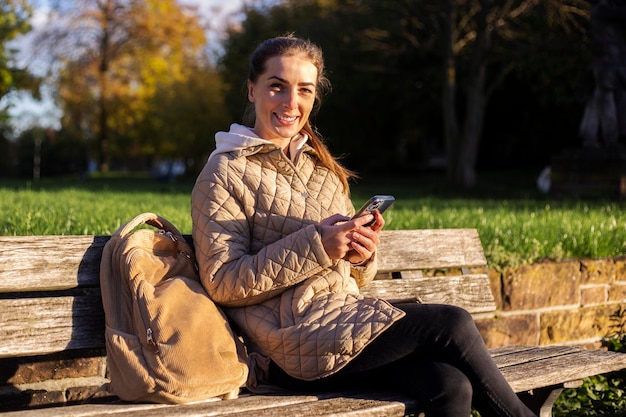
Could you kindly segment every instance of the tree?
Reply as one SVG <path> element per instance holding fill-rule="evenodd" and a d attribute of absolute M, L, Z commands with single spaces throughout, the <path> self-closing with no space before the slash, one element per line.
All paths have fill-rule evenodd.
<path fill-rule="evenodd" d="M 88 141 L 92 139 L 96 142 L 99 165 L 102 171 L 108 170 L 113 155 L 128 154 L 142 147 L 147 139 L 140 136 L 141 126 L 150 110 L 157 88 L 164 88 L 186 78 L 188 65 L 200 56 L 206 43 L 203 29 L 198 21 L 193 8 L 181 5 L 175 0 L 85 0 L 80 1 L 57 3 L 54 9 L 57 23 L 42 35 L 40 43 L 54 51 L 53 61 L 60 67 L 58 74 L 58 100 L 64 111 L 63 123 Z"/>
<path fill-rule="evenodd" d="M 212 149 L 214 132 L 225 129 L 232 120 L 225 107 L 224 98 L 224 87 L 220 76 L 206 59 L 199 59 L 189 63 L 184 78 L 170 83 L 157 85 L 155 92 L 148 103 L 148 110 L 145 115 L 144 122 L 138 127 L 141 137 L 152 139 L 144 141 L 145 153 L 166 158 L 184 158 L 187 172 L 193 175 L 199 172 Z"/>
<path fill-rule="evenodd" d="M 467 2 L 449 0 L 443 4 L 446 8 L 442 14 L 444 47 L 443 83 L 443 114 L 448 162 L 448 175 L 453 182 L 466 188 L 474 187 L 476 180 L 476 165 L 479 147 L 483 131 L 486 106 L 490 95 L 508 73 L 514 69 L 518 61 L 514 60 L 504 65 L 493 58 L 493 45 L 496 40 L 514 47 L 520 39 L 530 40 L 533 36 L 523 30 L 523 19 L 536 19 L 537 14 L 549 17 L 546 26 L 557 29 L 562 28 L 569 30 L 578 26 L 576 16 L 588 18 L 587 3 L 579 0 L 564 1 L 558 0 L 543 1 L 533 0 L 508 0 L 504 1 L 478 0 Z M 465 90 L 464 118 L 460 119 L 457 98 L 459 91 L 457 84 L 459 71 L 465 71 Z M 496 74 L 488 77 L 489 69 L 495 70 Z M 491 65 L 495 60 L 498 65 Z"/>
<path fill-rule="evenodd" d="M 585 38 L 584 30 L 588 17 L 588 3 L 583 0 L 469 0 L 401 0 L 390 2 L 375 0 L 285 0 L 258 4 L 246 10 L 243 22 L 229 32 L 225 46 L 226 53 L 221 61 L 223 75 L 232 92 L 227 103 L 237 118 L 246 100 L 242 87 L 249 53 L 263 39 L 292 31 L 321 45 L 334 89 L 322 107 L 318 125 L 325 136 L 330 137 L 333 151 L 339 154 L 348 154 L 347 163 L 361 172 L 387 172 L 423 168 L 427 160 L 418 155 L 445 153 L 449 178 L 454 184 L 470 188 L 476 183 L 476 166 L 483 138 L 490 99 L 504 87 L 511 88 L 512 77 L 525 83 L 521 88 L 532 91 L 538 100 L 555 106 L 574 101 L 572 87 L 581 67 L 580 49 L 572 48 Z M 514 95 L 497 94 L 520 117 L 533 110 L 516 107 Z M 564 79 L 568 79 L 569 97 L 564 93 Z"/>
<path fill-rule="evenodd" d="M 18 68 L 11 59 L 16 50 L 10 49 L 7 45 L 9 41 L 16 39 L 19 35 L 27 33 L 31 28 L 29 24 L 29 20 L 33 11 L 26 0 L 4 0 L 0 5 L 0 100 L 13 89 L 24 87 L 33 81 L 28 75 L 24 69 Z M 6 116 L 3 110 L 0 114 L 0 119 Z"/>
<path fill-rule="evenodd" d="M 285 0 L 256 4 L 245 9 L 245 19 L 227 33 L 220 69 L 229 91 L 227 101 L 233 120 L 240 120 L 246 103 L 245 80 L 249 56 L 256 45 L 266 38 L 293 32 L 318 44 L 323 47 L 328 75 L 333 85 L 333 94 L 323 98 L 324 103 L 315 122 L 335 154 L 343 156 L 345 165 L 363 172 L 392 167 L 398 170 L 398 159 L 408 162 L 410 152 L 406 152 L 406 146 L 412 146 L 428 134 L 421 132 L 415 135 L 411 134 L 413 129 L 420 129 L 433 115 L 433 105 L 423 96 L 429 93 L 416 87 L 430 70 L 426 58 L 408 47 L 395 27 L 399 14 L 396 2 L 352 0 Z M 392 146 L 395 140 L 399 146 Z M 377 149 L 374 156 L 371 149 Z"/>

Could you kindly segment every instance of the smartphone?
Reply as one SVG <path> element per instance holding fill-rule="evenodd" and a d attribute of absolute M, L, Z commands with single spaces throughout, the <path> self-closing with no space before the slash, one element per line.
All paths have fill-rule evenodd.
<path fill-rule="evenodd" d="M 375 195 L 368 200 L 356 213 L 352 218 L 353 219 L 376 210 L 378 210 L 381 214 L 393 204 L 395 200 L 394 196 L 387 195 Z M 374 220 L 369 223 L 365 224 L 365 226 L 369 226 L 373 225 L 375 221 Z"/>

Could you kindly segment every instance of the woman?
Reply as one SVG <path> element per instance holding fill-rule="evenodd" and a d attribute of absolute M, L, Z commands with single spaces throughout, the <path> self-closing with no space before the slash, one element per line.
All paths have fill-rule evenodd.
<path fill-rule="evenodd" d="M 484 416 L 533 416 L 509 387 L 489 355 L 470 315 L 458 307 L 409 303 L 394 306 L 383 300 L 360 297 L 358 289 L 372 281 L 376 271 L 376 249 L 385 220 L 378 212 L 351 220 L 354 209 L 349 197 L 348 180 L 352 175 L 331 156 L 308 119 L 327 86 L 321 50 L 313 43 L 291 36 L 270 39 L 262 43 L 252 55 L 248 80 L 248 98 L 254 109 L 253 128 L 233 124 L 229 132 L 216 133 L 216 146 L 192 191 L 193 237 L 203 285 L 244 335 L 251 362 L 249 386 L 253 390 L 266 383 L 297 390 L 325 390 L 375 386 L 380 382 L 386 388 L 393 387 L 420 400 L 428 416 L 467 416 L 474 404 Z M 375 218 L 374 226 L 363 226 Z"/>

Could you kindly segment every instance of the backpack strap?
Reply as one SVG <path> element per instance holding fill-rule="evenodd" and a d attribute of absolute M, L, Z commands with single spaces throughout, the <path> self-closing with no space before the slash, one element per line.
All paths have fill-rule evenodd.
<path fill-rule="evenodd" d="M 148 212 L 140 214 L 116 230 L 113 235 L 122 238 L 129 234 L 137 227 L 144 224 L 150 225 L 159 229 L 162 229 L 182 238 L 182 233 L 174 225 L 164 218 L 154 213 Z"/>

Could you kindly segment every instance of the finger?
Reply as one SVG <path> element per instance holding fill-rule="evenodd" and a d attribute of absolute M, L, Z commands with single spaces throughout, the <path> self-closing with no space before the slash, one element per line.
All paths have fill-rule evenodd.
<path fill-rule="evenodd" d="M 364 226 L 366 227 L 362 226 L 355 229 L 350 237 L 352 241 L 356 240 L 354 235 L 356 234 L 360 235 L 361 241 L 365 241 L 362 239 L 366 239 L 372 242 L 371 246 L 376 247 L 379 243 L 379 232 L 374 230 L 370 227 Z"/>
<path fill-rule="evenodd" d="M 326 226 L 331 226 L 341 222 L 346 222 L 351 219 L 350 218 L 346 216 L 339 214 L 335 214 L 323 220 L 319 224 Z"/>
<path fill-rule="evenodd" d="M 355 231 L 352 235 L 352 243 L 355 243 L 362 247 L 369 252 L 375 252 L 377 245 L 377 237 L 374 232 L 373 232 L 367 228 L 361 228 L 363 231 L 373 235 L 373 239 L 363 233 Z"/>
<path fill-rule="evenodd" d="M 360 227 L 365 225 L 371 222 L 375 219 L 374 215 L 371 213 L 369 213 L 362 216 L 356 218 L 351 221 L 346 223 L 347 227 L 350 223 L 352 229 Z M 349 230 L 351 229 L 346 229 Z"/>
<path fill-rule="evenodd" d="M 355 259 L 358 261 L 362 261 L 368 259 L 372 256 L 373 252 L 369 250 L 359 242 L 355 241 L 354 241 L 350 244 L 352 248 L 359 255 L 358 257 L 354 257 L 354 256 L 351 258 L 361 258 L 359 259 Z"/>
<path fill-rule="evenodd" d="M 377 210 L 376 210 L 372 213 L 374 214 L 375 222 L 370 228 L 376 232 L 380 230 L 384 227 L 385 221 L 381 213 Z"/>

